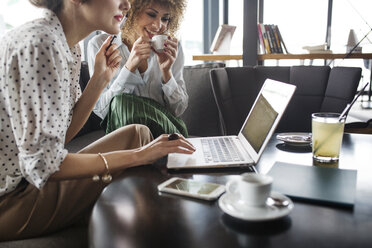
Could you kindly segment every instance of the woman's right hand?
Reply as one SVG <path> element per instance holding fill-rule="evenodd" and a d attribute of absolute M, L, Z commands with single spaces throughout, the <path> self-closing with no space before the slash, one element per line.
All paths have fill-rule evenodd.
<path fill-rule="evenodd" d="M 167 134 L 163 134 L 148 144 L 140 148 L 139 154 L 140 164 L 150 164 L 154 162 L 158 159 L 170 153 L 176 153 L 191 154 L 195 151 L 195 147 L 186 139 L 182 135 L 178 134 L 179 139 L 171 140 L 168 139 L 169 135 Z"/>
<path fill-rule="evenodd" d="M 129 71 L 134 72 L 138 68 L 140 64 L 143 60 L 147 60 L 150 56 L 151 50 L 151 42 L 147 39 L 141 36 L 141 37 L 136 40 L 133 45 L 128 59 L 125 65 L 125 66 Z"/>
<path fill-rule="evenodd" d="M 122 59 L 115 43 L 110 46 L 110 42 L 113 36 L 109 36 L 102 45 L 96 55 L 94 67 L 94 72 L 91 78 L 96 77 L 99 79 L 98 82 L 104 82 L 103 86 L 104 88 L 109 81 L 113 78 L 120 66 L 121 59 Z"/>

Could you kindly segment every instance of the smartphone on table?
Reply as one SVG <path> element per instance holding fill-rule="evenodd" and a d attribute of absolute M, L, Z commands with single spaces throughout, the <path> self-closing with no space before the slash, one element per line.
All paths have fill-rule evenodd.
<path fill-rule="evenodd" d="M 225 192 L 225 186 L 223 185 L 214 183 L 197 181 L 194 180 L 174 177 L 158 185 L 158 190 L 161 192 L 183 195 L 184 196 L 192 197 L 205 200 L 214 200 L 218 198 L 221 194 Z"/>

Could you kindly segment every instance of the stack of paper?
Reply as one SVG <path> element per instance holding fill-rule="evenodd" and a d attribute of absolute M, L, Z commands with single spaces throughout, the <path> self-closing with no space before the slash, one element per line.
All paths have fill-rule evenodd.
<path fill-rule="evenodd" d="M 327 49 L 327 43 L 323 43 L 325 44 L 310 46 L 305 46 L 302 48 L 306 50 L 310 53 L 332 53 L 332 50 Z"/>

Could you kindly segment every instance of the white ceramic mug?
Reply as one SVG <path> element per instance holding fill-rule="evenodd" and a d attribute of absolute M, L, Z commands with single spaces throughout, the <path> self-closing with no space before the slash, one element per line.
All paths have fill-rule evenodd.
<path fill-rule="evenodd" d="M 152 46 L 155 50 L 156 51 L 160 53 L 164 51 L 164 46 L 165 42 L 168 38 L 168 36 L 166 35 L 156 35 L 152 37 L 152 43 L 151 41 Z"/>
<path fill-rule="evenodd" d="M 270 196 L 273 178 L 267 175 L 254 173 L 243 173 L 239 178 L 228 181 L 226 188 L 227 193 L 237 199 L 243 201 L 244 205 L 251 206 L 255 207 L 264 206 L 268 197 Z"/>

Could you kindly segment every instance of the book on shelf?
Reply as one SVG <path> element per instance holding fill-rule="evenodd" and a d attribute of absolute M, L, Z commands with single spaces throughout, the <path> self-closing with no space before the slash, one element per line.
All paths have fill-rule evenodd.
<path fill-rule="evenodd" d="M 279 35 L 279 30 L 277 25 L 272 25 L 273 32 L 275 36 L 275 38 L 276 44 L 278 48 L 278 52 L 281 53 L 283 53 L 283 49 L 281 43 L 282 43 Z"/>
<path fill-rule="evenodd" d="M 261 35 L 262 35 L 261 39 L 263 40 L 263 45 L 262 45 L 265 49 L 264 48 L 263 53 L 265 53 L 270 54 L 271 52 L 268 39 L 267 34 L 265 28 L 265 26 L 264 25 L 259 23 L 258 26 L 260 27 L 261 31 Z M 260 33 L 259 34 L 260 36 Z"/>
<path fill-rule="evenodd" d="M 264 25 L 265 29 L 265 30 L 267 34 L 268 39 L 271 52 L 272 53 L 277 53 L 276 49 L 274 45 L 274 40 L 272 36 L 272 34 L 270 30 L 270 26 L 268 25 Z"/>
<path fill-rule="evenodd" d="M 273 24 L 265 24 L 259 23 L 257 24 L 258 32 L 258 40 L 260 48 L 262 54 L 283 53 L 284 51 L 288 54 L 288 51 L 285 45 L 282 37 L 279 30 L 278 26 Z"/>
<path fill-rule="evenodd" d="M 280 42 L 280 43 L 284 49 L 283 51 L 285 51 L 285 53 L 289 54 L 289 51 L 288 51 L 284 41 L 278 27 L 277 25 L 277 29 L 276 27 L 278 35 Z"/>
<path fill-rule="evenodd" d="M 260 53 L 263 54 L 265 53 L 265 44 L 263 38 L 261 27 L 261 26 L 258 22 L 257 26 L 258 30 L 259 45 L 260 49 Z"/>

